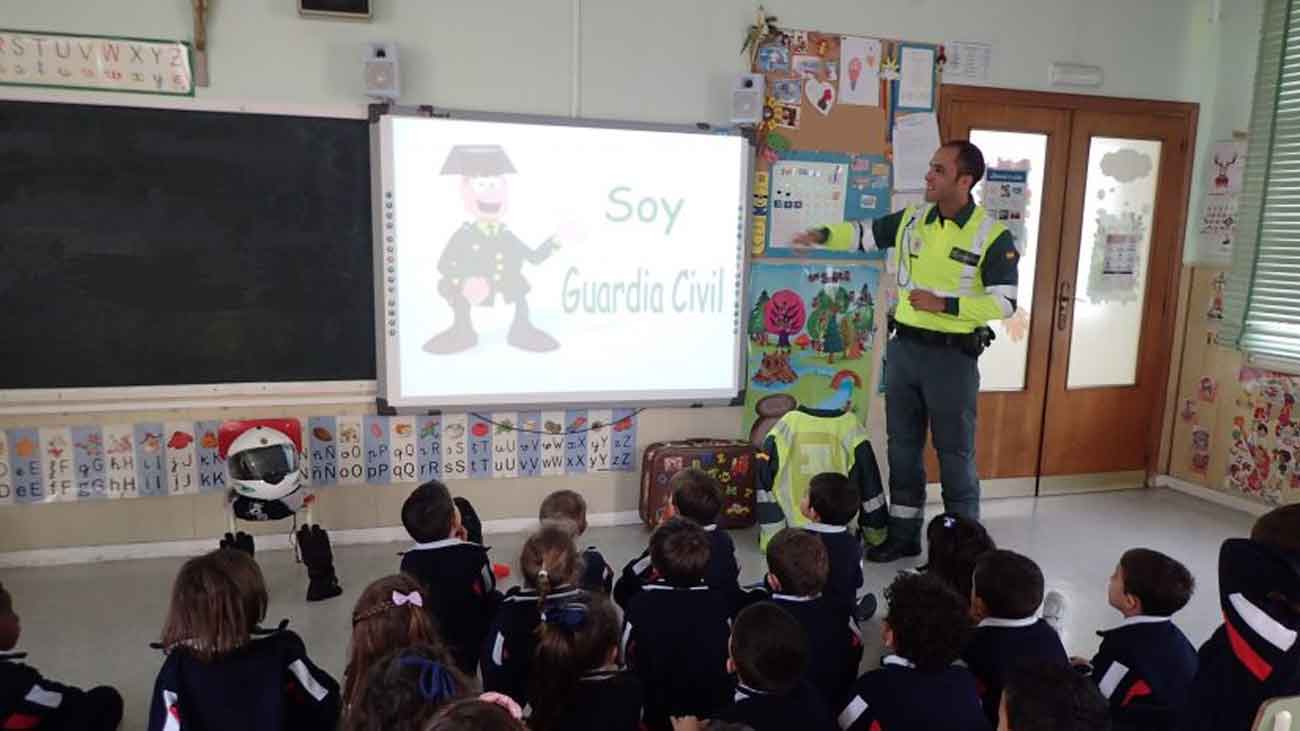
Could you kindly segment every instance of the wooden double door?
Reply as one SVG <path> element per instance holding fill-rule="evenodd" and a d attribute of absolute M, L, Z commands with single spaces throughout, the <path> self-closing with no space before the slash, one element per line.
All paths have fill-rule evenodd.
<path fill-rule="evenodd" d="M 1155 469 L 1170 360 L 1197 112 L 1195 105 L 945 85 L 940 116 L 945 140 L 969 139 L 982 149 L 990 169 L 1003 171 L 977 188 L 976 199 L 999 207 L 1003 222 L 1020 235 L 1021 259 L 1017 314 L 995 326 L 998 339 L 982 358 L 976 457 L 986 487 L 1004 481 L 1040 492 L 1140 482 Z M 927 449 L 931 480 L 939 475 L 933 452 Z"/>

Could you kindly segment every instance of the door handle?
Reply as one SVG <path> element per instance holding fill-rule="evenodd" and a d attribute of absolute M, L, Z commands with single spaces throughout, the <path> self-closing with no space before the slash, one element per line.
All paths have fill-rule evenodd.
<path fill-rule="evenodd" d="M 1066 281 L 1061 283 L 1058 294 L 1057 327 L 1058 331 L 1065 331 L 1068 325 L 1074 299 L 1073 294 L 1073 282 Z"/>

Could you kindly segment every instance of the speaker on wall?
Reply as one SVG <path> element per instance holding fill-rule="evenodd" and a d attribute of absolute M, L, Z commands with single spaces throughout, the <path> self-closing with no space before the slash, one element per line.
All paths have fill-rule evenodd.
<path fill-rule="evenodd" d="M 731 123 L 736 124 L 756 124 L 762 121 L 762 117 L 765 100 L 765 80 L 762 74 L 747 73 L 738 75 L 732 85 L 731 102 Z"/>
<path fill-rule="evenodd" d="M 365 91 L 368 96 L 391 100 L 396 100 L 400 95 L 400 73 L 397 44 L 372 42 L 367 45 L 363 62 Z"/>
<path fill-rule="evenodd" d="M 299 14 L 305 16 L 321 16 L 355 20 L 368 21 L 372 16 L 371 0 L 298 0 Z"/>

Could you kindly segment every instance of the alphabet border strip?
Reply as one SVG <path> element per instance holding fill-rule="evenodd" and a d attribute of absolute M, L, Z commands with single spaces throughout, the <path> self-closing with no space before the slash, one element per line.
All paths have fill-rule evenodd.
<path fill-rule="evenodd" d="M 297 417 L 303 428 L 302 469 L 306 484 L 313 486 L 413 483 L 434 479 L 503 479 L 638 470 L 637 411 L 630 409 L 572 409 L 417 416 L 352 415 Z M 217 432 L 221 421 L 159 421 L 52 427 L 23 427 L 0 429 L 0 507 L 21 504 L 196 494 L 227 490 L 229 486 L 225 462 L 217 453 Z"/>

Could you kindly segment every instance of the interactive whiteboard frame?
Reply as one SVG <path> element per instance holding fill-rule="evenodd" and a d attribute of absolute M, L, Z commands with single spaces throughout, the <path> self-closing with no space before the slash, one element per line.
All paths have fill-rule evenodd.
<path fill-rule="evenodd" d="M 393 188 L 392 141 L 385 119 L 412 117 L 519 124 L 526 124 L 741 137 L 738 131 L 721 132 L 704 125 L 690 126 L 560 117 L 423 108 L 406 111 L 389 107 L 384 113 L 372 113 L 370 129 L 375 291 L 377 398 L 381 413 L 421 413 L 452 408 L 483 407 L 513 409 L 530 407 L 674 406 L 734 405 L 745 387 L 744 362 L 746 354 L 742 311 L 746 296 L 746 269 L 749 252 L 745 233 L 751 230 L 753 151 L 743 156 L 739 169 L 741 198 L 737 203 L 740 221 L 737 233 L 737 287 L 733 321 L 732 371 L 735 391 L 724 396 L 713 390 L 674 391 L 669 395 L 662 392 L 572 392 L 564 394 L 529 394 L 503 401 L 497 394 L 462 394 L 450 399 L 403 398 L 398 391 L 401 381 L 396 302 L 396 270 L 389 258 L 396 248 L 391 197 Z"/>

